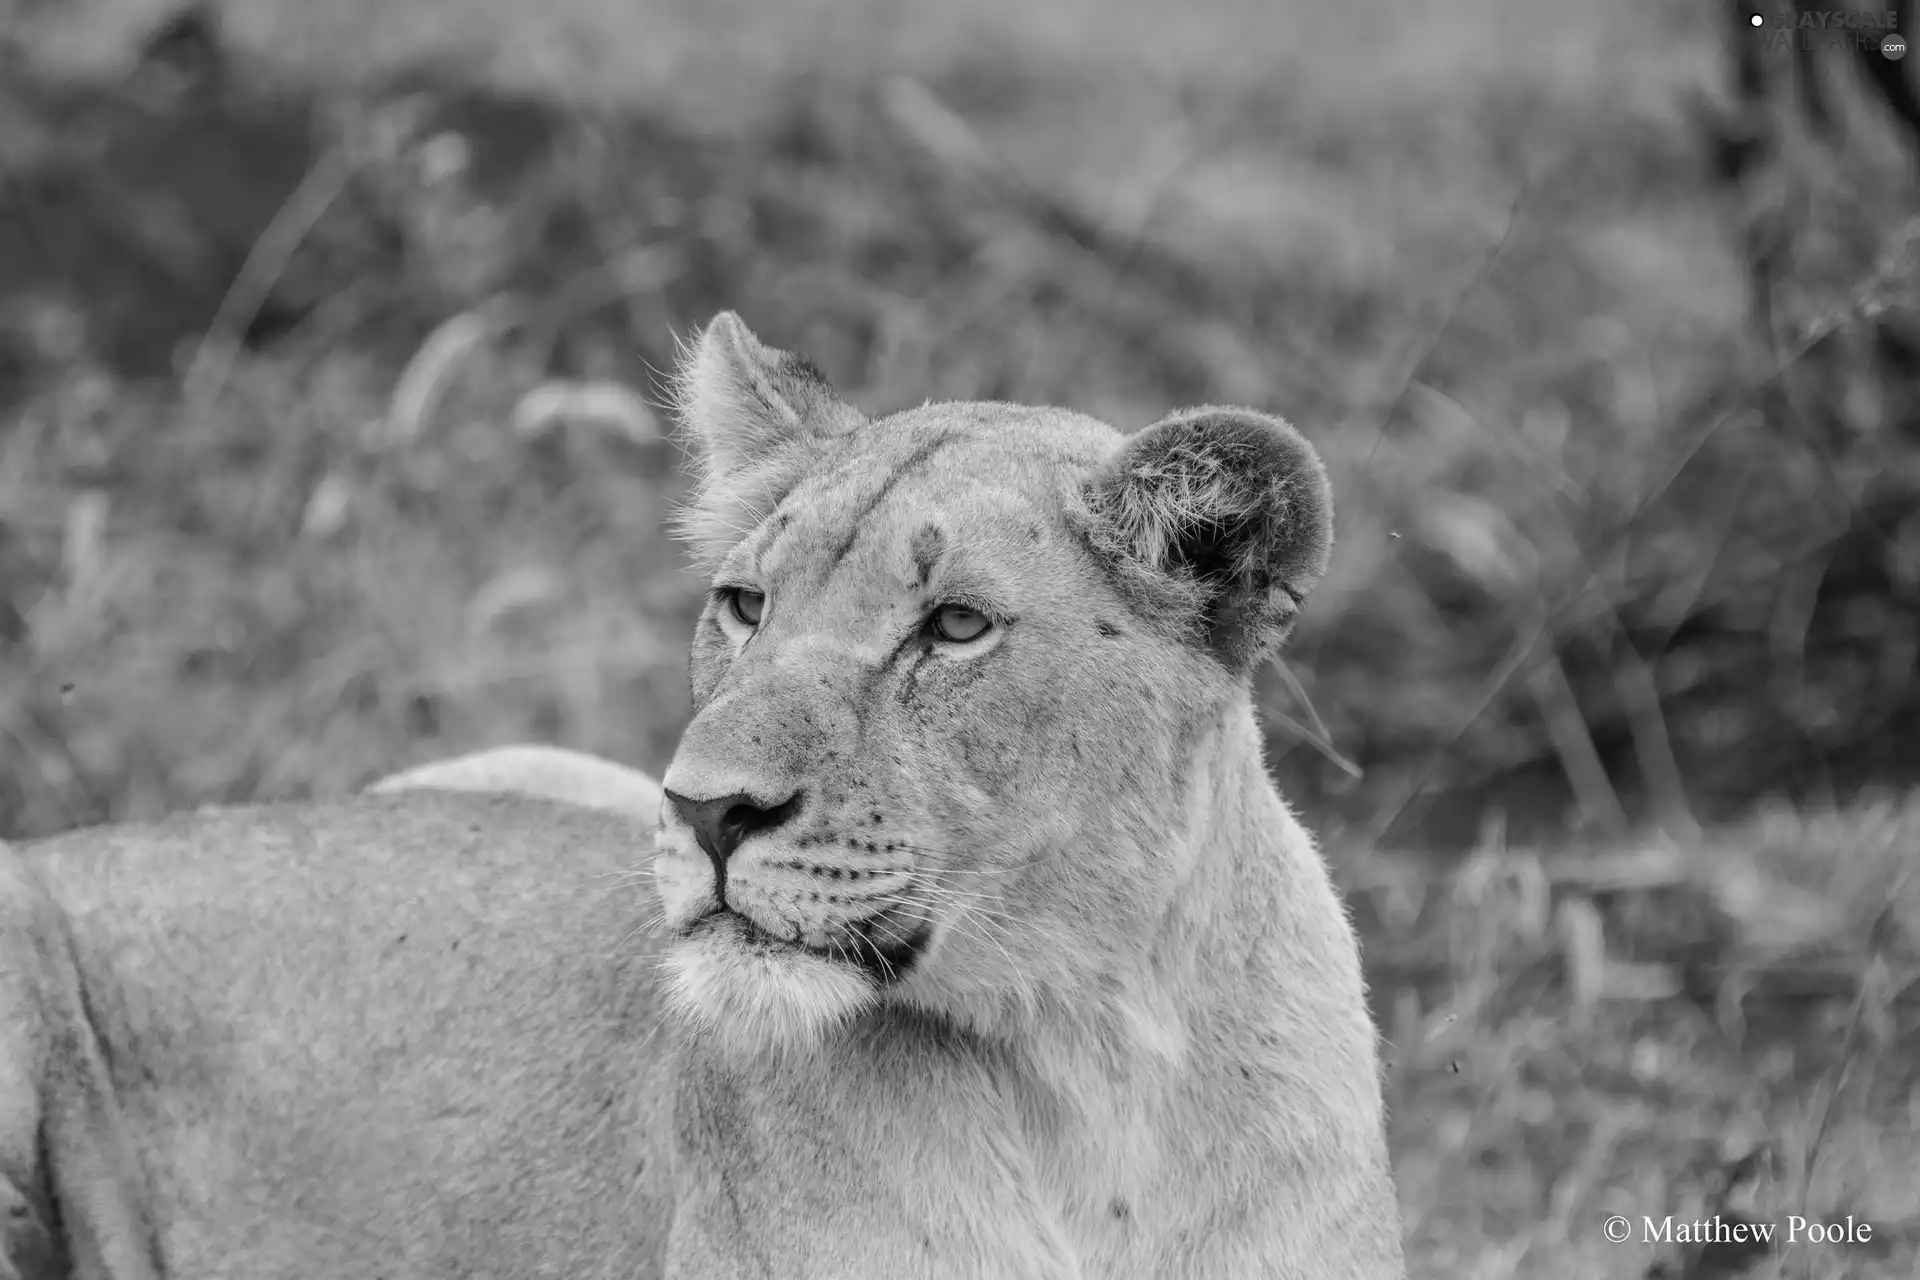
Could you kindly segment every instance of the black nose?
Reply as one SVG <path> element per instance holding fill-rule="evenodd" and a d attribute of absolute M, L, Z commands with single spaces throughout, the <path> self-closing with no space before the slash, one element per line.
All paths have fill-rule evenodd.
<path fill-rule="evenodd" d="M 697 841 L 713 863 L 716 879 L 716 894 L 724 900 L 725 863 L 746 838 L 757 833 L 773 830 L 787 822 L 800 808 L 802 793 L 796 792 L 785 800 L 770 807 L 764 807 L 744 792 L 709 800 L 694 799 L 669 790 L 665 793 L 679 817 L 693 829 Z"/>

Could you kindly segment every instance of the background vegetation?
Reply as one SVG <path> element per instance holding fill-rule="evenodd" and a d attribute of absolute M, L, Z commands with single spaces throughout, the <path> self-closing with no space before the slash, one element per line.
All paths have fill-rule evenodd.
<path fill-rule="evenodd" d="M 1254 403 L 1302 423 L 1330 463 L 1340 507 L 1335 565 L 1263 698 L 1280 782 L 1324 833 L 1360 921 L 1393 1062 L 1394 1137 L 1416 1275 L 1654 1274 L 1911 1275 L 1920 1264 L 1920 799 L 1912 798 L 1920 692 L 1920 455 L 1914 148 L 1832 55 L 1807 60 L 1837 96 L 1838 127 L 1810 130 L 1784 53 L 1757 99 L 1731 95 L 1727 8 L 1646 0 L 1302 3 L 794 3 L 232 0 L 217 30 L 155 0 L 0 0 L 0 615 L 0 837 L 194 806 L 344 792 L 403 764 L 499 741 L 545 739 L 661 769 L 687 714 L 683 646 L 700 594 L 661 527 L 681 488 L 679 456 L 653 403 L 677 339 L 722 306 L 815 361 L 872 413 L 935 396 L 1066 402 L 1131 428 L 1187 402 Z M 1699 1216 L 1866 1218 L 1878 1241 L 1747 1260 L 1603 1240 L 1607 1214 Z"/>

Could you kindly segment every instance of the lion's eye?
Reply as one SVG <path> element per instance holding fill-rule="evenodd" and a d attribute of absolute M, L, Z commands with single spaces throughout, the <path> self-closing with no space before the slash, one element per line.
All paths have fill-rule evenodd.
<path fill-rule="evenodd" d="M 764 593 L 745 588 L 736 587 L 727 590 L 727 607 L 735 619 L 748 627 L 757 627 L 761 622 L 765 601 Z"/>
<path fill-rule="evenodd" d="M 990 628 L 991 622 L 986 616 L 972 609 L 950 604 L 941 606 L 934 611 L 930 619 L 930 627 L 939 639 L 954 643 L 966 643 L 977 639 Z"/>

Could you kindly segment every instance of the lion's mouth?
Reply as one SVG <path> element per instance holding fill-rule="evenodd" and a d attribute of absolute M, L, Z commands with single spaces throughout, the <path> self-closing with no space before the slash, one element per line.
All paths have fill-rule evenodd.
<path fill-rule="evenodd" d="M 688 938 L 708 933 L 730 934 L 735 942 L 750 949 L 765 952 L 795 952 L 858 968 L 882 985 L 903 979 L 922 954 L 931 936 L 924 926 L 905 936 L 882 936 L 893 933 L 877 916 L 849 923 L 828 946 L 813 946 L 797 938 L 789 939 L 770 932 L 745 914 L 722 905 L 691 921 L 680 933 Z"/>

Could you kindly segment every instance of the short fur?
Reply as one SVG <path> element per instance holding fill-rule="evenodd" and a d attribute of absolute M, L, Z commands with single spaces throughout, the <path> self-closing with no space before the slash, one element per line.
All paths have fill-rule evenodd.
<path fill-rule="evenodd" d="M 643 823 L 534 797 L 579 792 L 563 770 L 508 780 L 518 798 L 403 790 L 344 803 L 224 812 L 72 834 L 0 857 L 0 1174 L 52 1227 L 9 1238 L 16 1267 L 45 1236 L 87 1277 L 461 1275 L 821 1280 L 861 1277 L 1396 1280 L 1404 1272 L 1383 1134 L 1378 1064 L 1352 930 L 1313 844 L 1264 773 L 1247 676 L 1287 629 L 1328 555 L 1326 483 L 1308 445 L 1278 420 L 1242 410 L 1193 410 L 1130 438 L 1070 412 L 993 404 L 933 404 L 869 423 L 809 369 L 724 316 L 697 344 L 681 380 L 685 422 L 705 468 L 685 529 L 717 587 L 693 640 L 695 715 L 663 780 L 669 801 L 652 862 L 657 924 L 632 878 L 650 843 Z M 440 778 L 485 789 L 498 774 L 466 765 Z"/>

